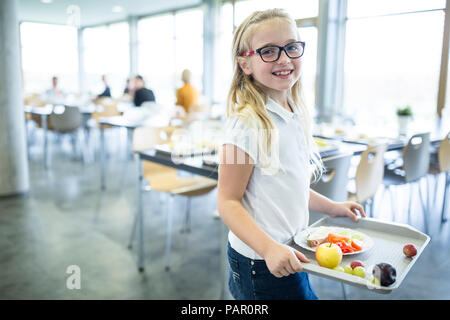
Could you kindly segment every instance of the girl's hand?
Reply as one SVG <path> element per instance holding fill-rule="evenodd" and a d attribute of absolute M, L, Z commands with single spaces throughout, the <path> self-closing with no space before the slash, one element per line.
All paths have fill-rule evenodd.
<path fill-rule="evenodd" d="M 361 216 L 362 217 L 366 217 L 363 207 L 359 204 L 354 202 L 347 201 L 349 202 L 338 202 L 333 205 L 333 208 L 331 212 L 330 211 L 330 216 L 335 217 L 349 217 L 352 221 L 357 222 L 358 218 L 358 210 Z"/>
<path fill-rule="evenodd" d="M 269 270 L 275 277 L 279 278 L 293 274 L 297 272 L 301 272 L 303 268 L 299 261 L 306 262 L 311 262 L 303 254 L 293 248 L 289 247 L 289 246 L 277 243 L 273 243 L 270 247 L 266 252 L 265 257 L 266 264 Z"/>

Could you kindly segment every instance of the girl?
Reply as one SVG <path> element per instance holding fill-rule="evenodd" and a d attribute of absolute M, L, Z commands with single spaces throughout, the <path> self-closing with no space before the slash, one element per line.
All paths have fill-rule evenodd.
<path fill-rule="evenodd" d="M 218 208 L 222 218 L 230 230 L 228 238 L 228 258 L 231 270 L 229 284 L 230 291 L 235 299 L 318 299 L 310 286 L 307 274 L 302 272 L 302 263 L 310 262 L 302 253 L 286 245 L 298 231 L 308 226 L 309 209 L 325 213 L 333 217 L 349 217 L 356 222 L 358 210 L 365 217 L 361 205 L 351 202 L 336 203 L 310 190 L 311 164 L 315 166 L 315 176 L 320 175 L 322 166 L 315 150 L 311 130 L 311 122 L 306 108 L 300 101 L 300 89 L 301 59 L 305 46 L 300 40 L 295 22 L 283 10 L 275 9 L 252 13 L 236 30 L 233 41 L 234 74 L 228 98 L 227 128 L 220 156 L 218 192 Z"/>

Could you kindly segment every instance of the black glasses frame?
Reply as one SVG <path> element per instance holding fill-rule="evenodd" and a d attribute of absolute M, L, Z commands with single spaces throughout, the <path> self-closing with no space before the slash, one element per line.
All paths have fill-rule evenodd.
<path fill-rule="evenodd" d="M 284 46 L 268 45 L 258 49 L 249 51 L 243 53 L 242 56 L 250 56 L 256 53 L 258 53 L 263 61 L 266 62 L 274 62 L 278 61 L 281 55 L 281 52 L 284 51 L 287 56 L 292 59 L 296 59 L 301 57 L 304 53 L 306 43 L 303 41 L 294 41 L 296 42 L 291 42 L 287 44 Z M 278 56 L 275 60 L 265 61 L 261 53 L 262 50 L 269 47 L 275 47 L 279 48 Z M 301 44 L 302 48 L 302 52 L 300 56 L 296 57 L 291 57 L 288 53 L 286 49 L 289 46 L 293 44 Z"/>

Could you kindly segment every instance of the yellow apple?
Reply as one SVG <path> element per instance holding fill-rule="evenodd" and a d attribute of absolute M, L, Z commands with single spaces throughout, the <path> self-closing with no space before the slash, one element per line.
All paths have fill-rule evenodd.
<path fill-rule="evenodd" d="M 328 243 L 329 242 L 319 245 L 319 246 L 316 250 L 315 256 L 317 261 L 320 266 L 328 268 L 333 268 L 339 265 L 339 264 L 342 260 L 342 252 L 340 248 L 336 244 Z"/>

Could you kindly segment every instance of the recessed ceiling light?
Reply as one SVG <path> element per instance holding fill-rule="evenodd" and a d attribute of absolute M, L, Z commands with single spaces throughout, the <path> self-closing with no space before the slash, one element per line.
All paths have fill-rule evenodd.
<path fill-rule="evenodd" d="M 119 6 L 113 6 L 112 11 L 112 12 L 117 13 L 121 13 L 123 11 L 123 7 Z"/>
<path fill-rule="evenodd" d="M 45 4 L 49 4 L 52 3 L 52 0 L 41 0 L 41 2 Z"/>

